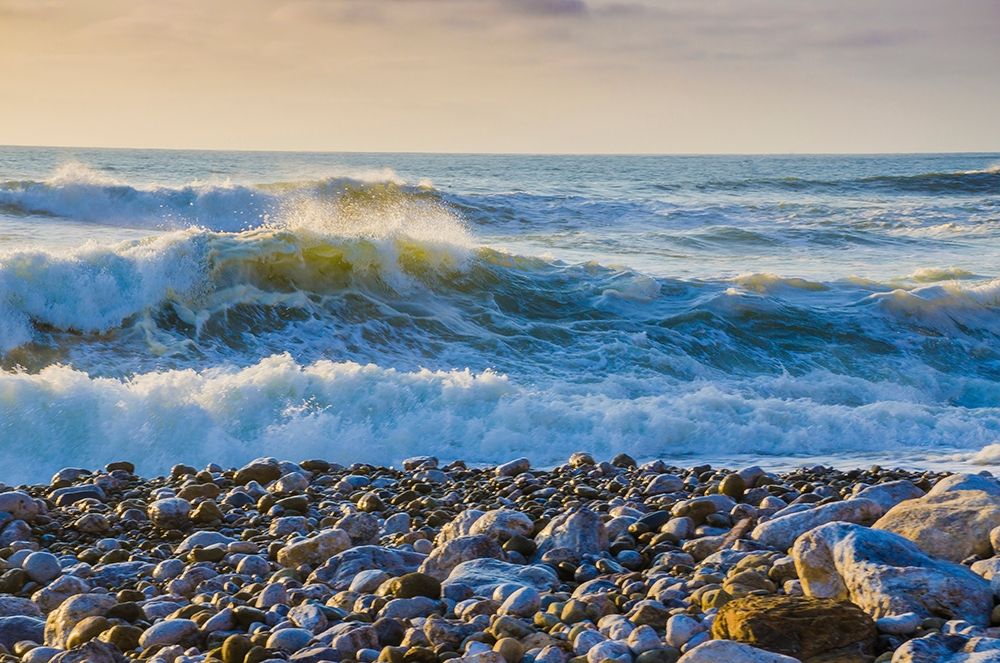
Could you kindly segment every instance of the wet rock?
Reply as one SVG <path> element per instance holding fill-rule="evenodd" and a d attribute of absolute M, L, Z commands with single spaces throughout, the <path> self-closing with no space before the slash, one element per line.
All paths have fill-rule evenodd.
<path fill-rule="evenodd" d="M 95 485 L 84 485 L 82 486 L 69 486 L 55 490 L 49 496 L 56 506 L 61 507 L 67 507 L 79 501 L 86 499 L 92 499 L 103 502 L 106 498 L 104 491 L 99 487 Z"/>

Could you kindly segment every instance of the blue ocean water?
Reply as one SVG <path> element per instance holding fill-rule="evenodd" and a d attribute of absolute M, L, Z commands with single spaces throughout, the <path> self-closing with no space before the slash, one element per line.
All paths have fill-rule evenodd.
<path fill-rule="evenodd" d="M 175 462 L 236 464 L 261 455 L 389 463 L 420 453 L 487 463 L 525 454 L 541 464 L 559 462 L 575 449 L 677 460 L 926 464 L 993 464 L 1000 455 L 1000 321 L 1000 154 L 853 156 L 515 156 L 286 153 L 0 148 L 0 450 L 6 462 L 0 481 L 42 479 L 63 465 L 95 466 L 120 458 L 135 459 L 143 472 L 163 471 Z"/>

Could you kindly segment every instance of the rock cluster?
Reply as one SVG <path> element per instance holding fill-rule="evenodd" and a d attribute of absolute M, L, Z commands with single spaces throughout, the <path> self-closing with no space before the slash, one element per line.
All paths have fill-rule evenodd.
<path fill-rule="evenodd" d="M 872 469 L 842 472 L 818 466 L 781 474 L 750 467 L 735 472 L 704 466 L 681 469 L 659 461 L 641 464 L 623 454 L 606 463 L 578 452 L 564 465 L 542 470 L 522 458 L 489 469 L 426 457 L 407 459 L 401 468 L 258 459 L 239 469 L 174 467 L 168 477 L 140 478 L 129 462 L 114 463 L 99 471 L 67 467 L 45 485 L 0 488 L 0 661 L 43 663 L 146 661 L 156 663 L 319 661 L 419 663 L 659 663 L 1000 662 L 1000 554 L 1000 484 L 990 476 Z"/>

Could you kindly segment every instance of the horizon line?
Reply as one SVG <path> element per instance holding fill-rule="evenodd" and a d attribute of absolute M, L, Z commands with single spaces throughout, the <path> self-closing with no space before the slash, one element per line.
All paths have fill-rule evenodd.
<path fill-rule="evenodd" d="M 985 155 L 1000 154 L 1000 150 L 950 150 L 875 152 L 819 152 L 797 151 L 753 152 L 545 152 L 520 151 L 502 152 L 478 151 L 367 150 L 299 149 L 224 148 L 210 147 L 147 147 L 125 146 L 12 144 L 0 144 L 0 149 L 74 149 L 120 151 L 212 152 L 264 153 L 281 154 L 410 155 L 461 156 L 500 156 L 547 157 L 667 157 L 731 156 L 735 157 L 774 156 L 898 156 L 921 155 Z"/>

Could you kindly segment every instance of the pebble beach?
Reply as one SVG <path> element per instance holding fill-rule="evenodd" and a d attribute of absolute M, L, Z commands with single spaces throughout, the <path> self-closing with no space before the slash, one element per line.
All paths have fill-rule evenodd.
<path fill-rule="evenodd" d="M 57 663 L 144 660 L 157 663 L 319 661 L 410 663 L 705 663 L 1000 662 L 1000 608 L 995 607 L 1000 565 L 1000 484 L 989 474 L 954 474 L 879 468 L 844 471 L 818 466 L 778 474 L 762 468 L 675 467 L 664 461 L 639 463 L 624 453 L 607 460 L 576 452 L 562 465 L 539 470 L 522 458 L 494 467 L 474 467 L 424 456 L 407 459 L 399 468 L 260 458 L 240 468 L 174 466 L 168 476 L 141 478 L 127 461 L 96 470 L 63 468 L 46 485 L 0 486 L 0 660 Z"/>

